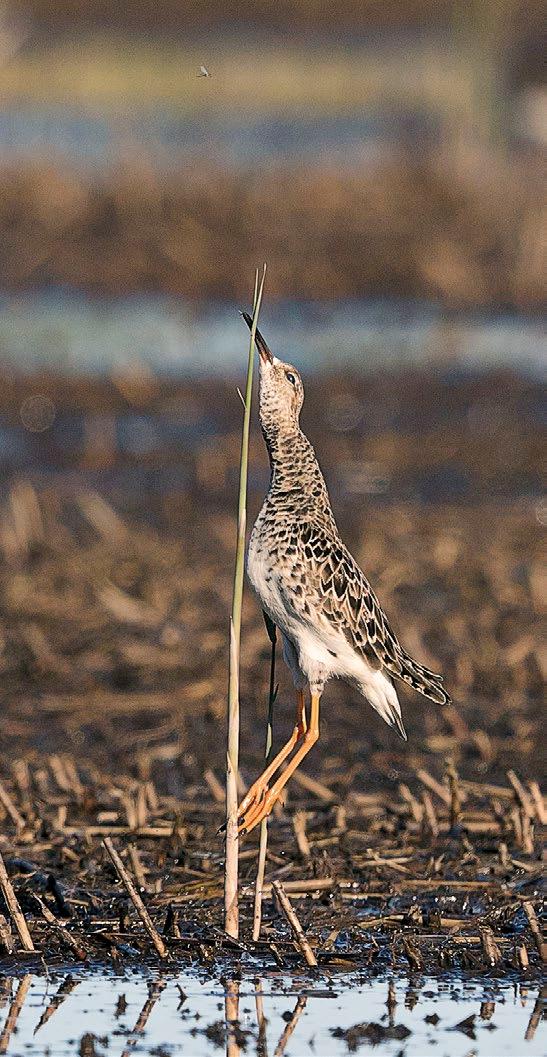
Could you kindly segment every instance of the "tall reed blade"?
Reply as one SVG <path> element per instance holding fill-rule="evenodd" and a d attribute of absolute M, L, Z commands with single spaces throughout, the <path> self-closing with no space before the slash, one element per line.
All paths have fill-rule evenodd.
<path fill-rule="evenodd" d="M 238 803 L 237 782 L 239 759 L 239 673 L 240 639 L 245 547 L 248 461 L 248 453 L 254 358 L 254 344 L 265 279 L 266 269 L 265 264 L 261 278 L 256 271 L 253 304 L 253 320 L 250 337 L 246 387 L 245 391 L 240 464 L 236 553 L 230 631 L 228 706 L 228 732 L 226 786 L 226 848 L 225 871 L 225 932 L 237 939 L 239 930 L 238 881 L 238 835 L 237 812 Z"/>

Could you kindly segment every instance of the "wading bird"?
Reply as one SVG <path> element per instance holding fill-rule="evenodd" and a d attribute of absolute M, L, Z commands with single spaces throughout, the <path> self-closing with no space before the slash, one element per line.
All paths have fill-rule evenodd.
<path fill-rule="evenodd" d="M 442 705 L 450 700 L 440 677 L 412 659 L 398 642 L 369 583 L 340 538 L 331 508 L 328 493 L 313 447 L 300 428 L 299 416 L 305 395 L 298 370 L 273 355 L 258 329 L 255 338 L 260 360 L 260 422 L 270 460 L 271 474 L 270 487 L 251 534 L 246 570 L 267 617 L 281 631 L 284 659 L 291 672 L 297 694 L 296 722 L 291 737 L 251 787 L 238 808 L 239 831 L 250 832 L 271 810 L 286 783 L 319 737 L 319 701 L 328 679 L 338 676 L 356 686 L 375 711 L 406 740 L 400 706 L 391 677 L 401 679 L 426 697 Z M 310 718 L 307 722 L 304 692 L 309 684 L 311 696 Z M 242 313 L 249 327 L 253 324 L 250 315 Z M 289 760 L 284 771 L 278 774 L 284 761 Z"/>

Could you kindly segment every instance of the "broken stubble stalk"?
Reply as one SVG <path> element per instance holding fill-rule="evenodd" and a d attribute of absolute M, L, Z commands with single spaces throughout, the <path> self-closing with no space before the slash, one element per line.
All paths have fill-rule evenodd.
<path fill-rule="evenodd" d="M 263 890 L 267 848 L 268 828 L 268 819 L 264 818 L 261 823 L 260 832 L 259 849 L 255 887 L 252 940 L 256 943 L 260 936 L 262 913 Z M 271 653 L 268 714 L 265 753 L 265 761 L 267 767 L 272 753 L 273 733 L 273 710 L 277 694 L 277 689 L 275 683 L 275 657 L 277 633 L 275 625 L 264 612 L 267 631 L 271 644 Z"/>
<path fill-rule="evenodd" d="M 254 343 L 265 279 L 266 269 L 264 264 L 261 278 L 256 271 L 253 304 L 253 320 L 250 337 L 246 387 L 245 391 L 240 464 L 237 539 L 230 630 L 228 706 L 228 728 L 226 790 L 225 914 L 224 921 L 226 934 L 238 939 L 239 929 L 238 882 L 238 833 L 237 810 L 238 804 L 237 779 L 239 760 L 239 668 L 241 617 L 243 591 L 249 437 L 254 357 Z"/>

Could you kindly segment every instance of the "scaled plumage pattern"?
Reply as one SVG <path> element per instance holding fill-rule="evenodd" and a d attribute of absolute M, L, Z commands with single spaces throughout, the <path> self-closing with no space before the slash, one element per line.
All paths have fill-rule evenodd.
<path fill-rule="evenodd" d="M 270 460 L 271 478 L 268 492 L 253 529 L 248 550 L 247 571 L 264 610 L 282 634 L 284 658 L 289 665 L 298 695 L 297 721 L 291 739 L 249 791 L 240 807 L 241 829 L 248 831 L 268 814 L 289 776 L 318 737 L 319 700 L 327 679 L 338 676 L 355 684 L 374 709 L 406 739 L 399 702 L 391 677 L 399 678 L 436 703 L 445 704 L 450 700 L 439 676 L 412 659 L 401 646 L 366 578 L 341 539 L 332 512 L 327 489 L 312 446 L 299 427 L 299 415 L 305 393 L 298 370 L 274 357 L 258 329 L 255 338 L 260 357 L 260 421 Z M 302 692 L 308 684 L 311 692 L 311 720 L 308 727 Z M 277 770 L 299 743 L 303 742 L 279 778 L 271 784 Z M 249 327 L 253 320 L 243 313 Z"/>

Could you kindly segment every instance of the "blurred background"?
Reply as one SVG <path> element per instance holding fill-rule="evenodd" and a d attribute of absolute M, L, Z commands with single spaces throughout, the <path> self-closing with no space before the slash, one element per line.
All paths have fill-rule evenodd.
<path fill-rule="evenodd" d="M 416 765 L 417 754 L 455 753 L 470 768 L 493 772 L 533 754 L 539 740 L 542 659 L 537 634 L 541 589 L 538 545 L 547 516 L 541 478 L 545 215 L 543 194 L 547 99 L 542 73 L 542 4 L 536 0 L 252 0 L 128 0 L 121 6 L 97 0 L 1 0 L 0 11 L 0 468 L 5 497 L 1 514 L 0 657 L 4 704 L 19 751 L 70 749 L 165 768 L 164 780 L 176 786 L 185 768 L 200 776 L 206 759 L 222 770 L 226 624 L 230 598 L 241 408 L 236 390 L 244 374 L 247 335 L 237 310 L 250 304 L 255 266 L 269 263 L 261 326 L 275 352 L 302 368 L 308 394 L 302 422 L 318 449 L 344 533 L 372 580 L 407 648 L 446 675 L 458 708 L 426 713 L 415 699 L 406 704 L 415 747 L 404 755 L 379 722 L 355 734 L 356 698 L 338 686 L 328 692 L 337 707 L 331 761 L 341 733 L 367 761 L 366 779 Z M 261 757 L 262 730 L 253 741 L 254 716 L 263 713 L 268 650 L 257 606 L 246 599 L 242 693 L 247 764 Z M 256 428 L 251 451 L 250 514 L 254 516 L 268 482 L 265 454 Z M 290 693 L 284 681 L 280 723 L 291 722 Z"/>

